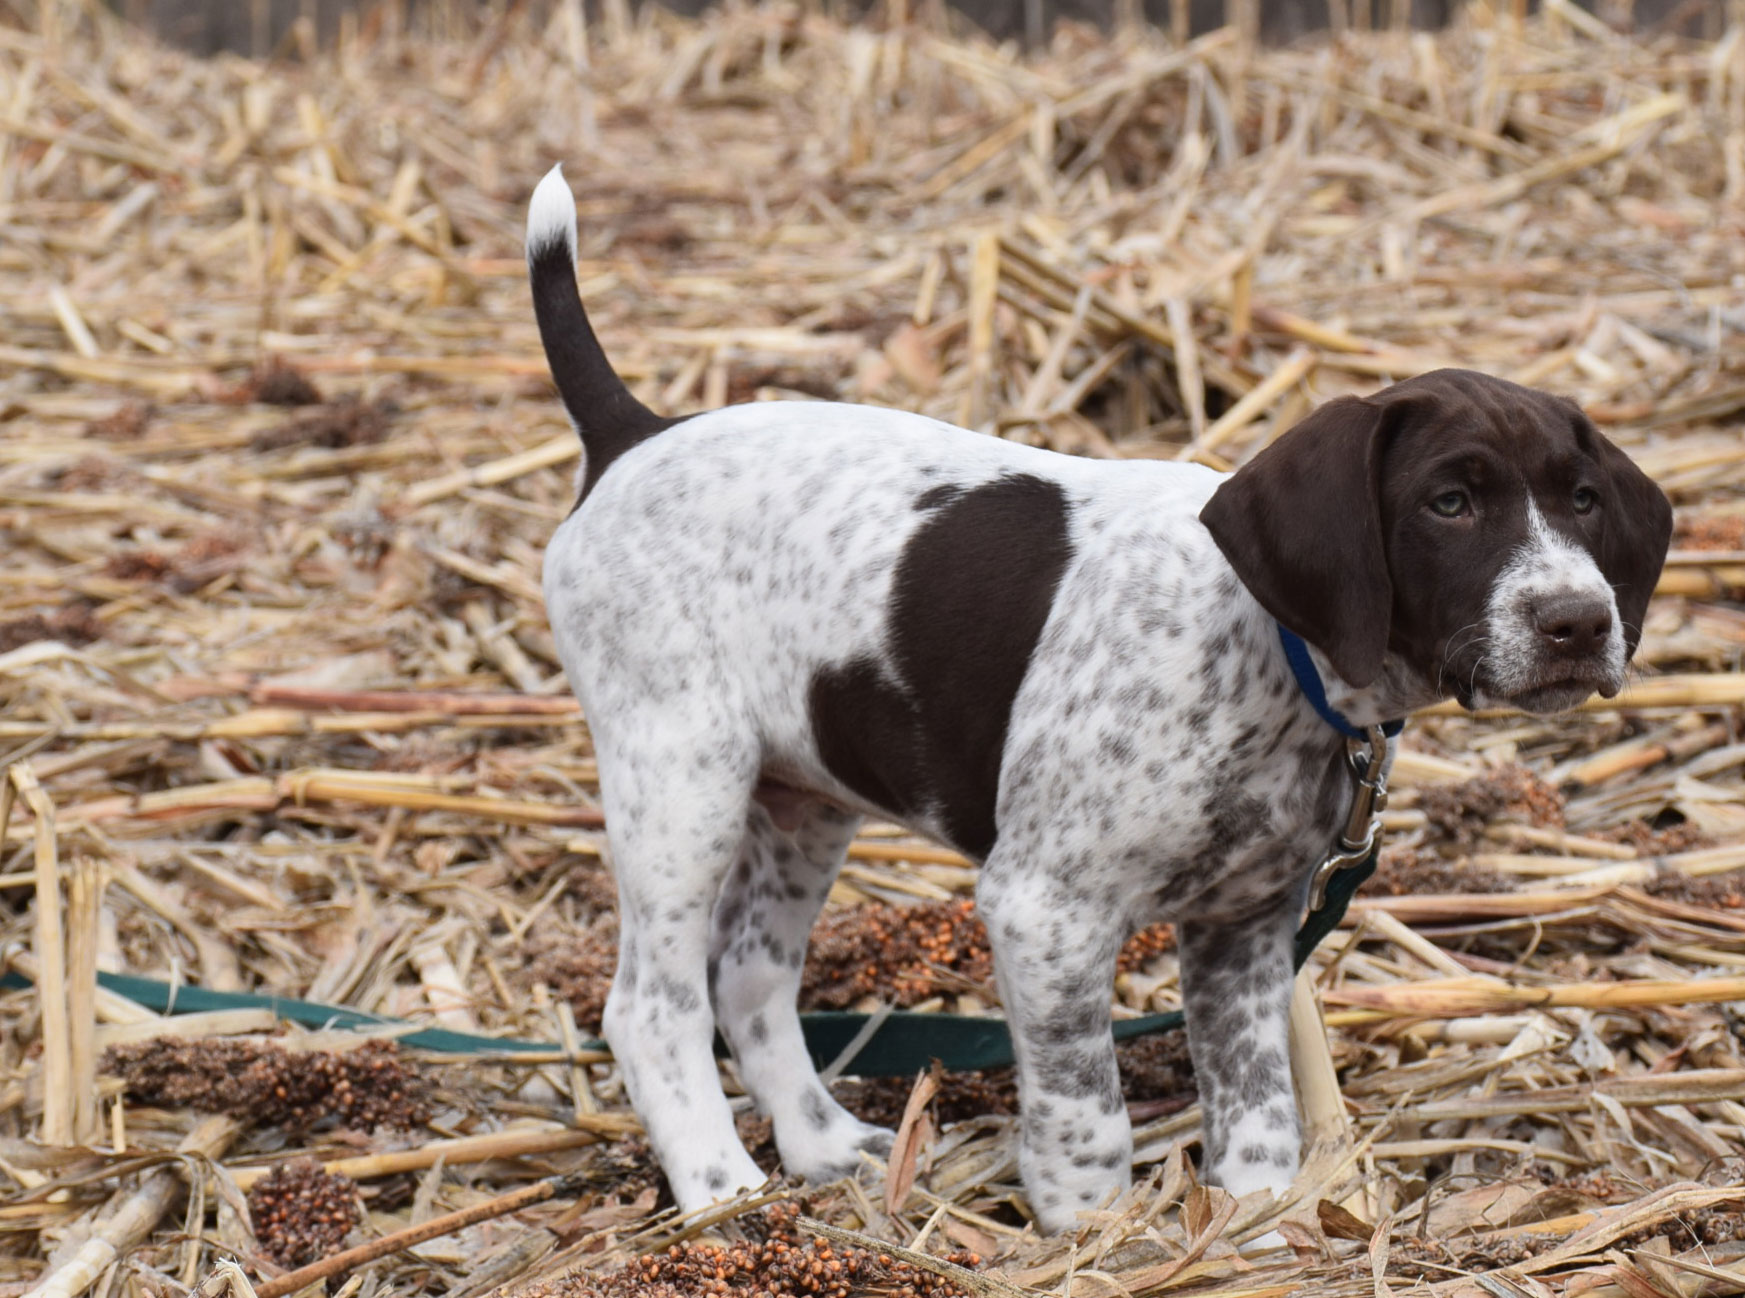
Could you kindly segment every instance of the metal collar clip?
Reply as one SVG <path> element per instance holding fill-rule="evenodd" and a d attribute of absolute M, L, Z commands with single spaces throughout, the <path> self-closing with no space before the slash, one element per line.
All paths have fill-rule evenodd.
<path fill-rule="evenodd" d="M 1347 757 L 1351 767 L 1355 786 L 1352 804 L 1344 830 L 1334 847 L 1315 869 L 1310 882 L 1308 908 L 1311 913 L 1320 910 L 1324 902 L 1327 885 L 1338 871 L 1362 865 L 1376 848 L 1381 834 L 1380 814 L 1387 806 L 1386 774 L 1387 738 L 1380 726 L 1367 727 L 1363 740 L 1347 739 Z"/>

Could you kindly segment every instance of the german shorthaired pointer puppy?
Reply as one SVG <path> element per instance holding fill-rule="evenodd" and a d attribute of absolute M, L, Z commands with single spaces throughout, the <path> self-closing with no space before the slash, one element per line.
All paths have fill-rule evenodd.
<path fill-rule="evenodd" d="M 679 1204 L 688 1211 L 766 1179 L 739 1143 L 710 1048 L 718 1026 L 791 1174 L 814 1180 L 849 1173 L 891 1136 L 850 1116 L 821 1085 L 802 1040 L 795 999 L 808 935 L 863 814 L 892 819 L 948 843 L 982 864 L 976 897 L 992 941 L 1022 1092 L 1019 1168 L 1038 1223 L 1053 1232 L 1129 1184 L 1132 1141 L 1111 1041 L 1111 976 L 1124 938 L 1161 917 L 1177 922 L 1186 1015 L 1203 1104 L 1205 1175 L 1235 1194 L 1288 1188 L 1299 1162 L 1299 1129 L 1286 1048 L 1293 942 L 1312 870 L 1342 826 L 1352 797 L 1345 741 L 1309 704 L 1287 664 L 1280 625 L 1306 640 L 1332 707 L 1363 728 L 1442 699 L 1545 713 L 1619 690 L 1670 535 L 1667 499 L 1571 402 L 1474 373 L 1448 370 L 1325 404 L 1233 476 L 1186 463 L 1089 461 L 1016 444 L 896 410 L 826 403 L 747 404 L 676 420 L 647 411 L 619 381 L 591 331 L 575 286 L 575 202 L 556 168 L 533 195 L 526 242 L 536 315 L 555 382 L 586 449 L 578 506 L 550 541 L 543 578 L 551 625 L 597 749 L 623 928 L 604 1032 Z"/>

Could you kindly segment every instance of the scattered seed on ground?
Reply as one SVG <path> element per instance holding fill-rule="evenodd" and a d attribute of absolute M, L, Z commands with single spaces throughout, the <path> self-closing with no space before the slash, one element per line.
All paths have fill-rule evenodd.
<path fill-rule="evenodd" d="M 268 451 L 302 446 L 333 449 L 381 442 L 388 434 L 391 417 L 398 409 L 387 402 L 366 402 L 347 396 L 256 435 L 250 443 L 251 451 Z"/>
<path fill-rule="evenodd" d="M 1593 836 L 1603 840 L 1627 844 L 1637 850 L 1645 858 L 1693 850 L 1710 845 L 1710 839 L 1695 824 L 1685 822 L 1658 828 L 1642 820 L 1631 820 L 1621 824 L 1600 829 Z"/>
<path fill-rule="evenodd" d="M 248 1202 L 254 1230 L 264 1252 L 280 1267 L 292 1269 L 310 1264 L 341 1250 L 350 1231 L 360 1222 L 362 1216 L 357 1184 L 347 1177 L 326 1173 L 314 1159 L 299 1159 L 279 1165 L 248 1191 Z"/>
<path fill-rule="evenodd" d="M 330 1118 L 360 1129 L 416 1127 L 428 1119 L 430 1085 L 403 1062 L 396 1044 L 371 1040 L 348 1052 L 295 1052 L 273 1043 L 240 1039 L 188 1040 L 166 1037 L 110 1048 L 103 1057 L 103 1069 L 124 1079 L 128 1099 L 141 1103 L 219 1113 L 298 1131 Z"/>
<path fill-rule="evenodd" d="M 904 1009 L 936 996 L 972 992 L 991 1004 L 996 998 L 988 936 L 969 898 L 907 906 L 873 903 L 827 910 L 813 931 L 799 999 L 805 1010 L 850 1009 L 871 998 Z M 579 1025 L 597 1034 L 617 957 L 616 915 L 597 911 L 584 939 L 554 943 L 537 952 L 530 966 L 529 980 L 543 981 L 570 1002 Z M 1123 946 L 1116 966 L 1119 972 L 1132 972 L 1173 947 L 1173 929 L 1168 925 L 1151 925 Z M 594 908 L 613 904 L 609 875 L 601 871 L 585 873 L 576 890 Z"/>
<path fill-rule="evenodd" d="M 281 357 L 271 356 L 257 364 L 246 378 L 236 385 L 221 389 L 216 399 L 223 404 L 263 404 L 283 406 L 315 405 L 323 401 L 322 394 L 303 372 Z"/>
<path fill-rule="evenodd" d="M 0 622 L 0 654 L 33 642 L 45 640 L 59 641 L 75 647 L 81 647 L 102 638 L 103 628 L 87 604 L 71 604 L 44 614 L 32 614 Z"/>
<path fill-rule="evenodd" d="M 1426 840 L 1451 842 L 1457 849 L 1470 850 L 1482 840 L 1486 827 L 1505 819 L 1540 827 L 1561 827 L 1565 820 L 1562 795 L 1529 769 L 1512 764 L 1456 784 L 1426 787 L 1419 792 L 1418 805 L 1428 819 Z"/>
<path fill-rule="evenodd" d="M 158 413 L 157 408 L 151 403 L 139 400 L 126 400 L 110 415 L 87 422 L 84 431 L 87 436 L 118 440 L 131 440 L 141 436 Z"/>
<path fill-rule="evenodd" d="M 1673 548 L 1695 550 L 1736 551 L 1745 549 L 1745 514 L 1729 513 L 1725 514 L 1687 514 L 1676 518 Z"/>
<path fill-rule="evenodd" d="M 524 1298 L 702 1298 L 706 1295 L 754 1295 L 771 1298 L 848 1298 L 852 1295 L 887 1295 L 898 1298 L 974 1298 L 972 1289 L 887 1254 L 806 1236 L 796 1221 L 803 1208 L 793 1204 L 777 1204 L 762 1212 L 735 1219 L 734 1227 L 749 1238 L 731 1243 L 691 1241 L 675 1245 L 662 1253 L 645 1255 L 604 1276 L 579 1272 L 521 1291 Z M 974 1254 L 954 1253 L 943 1259 L 966 1269 L 978 1269 L 982 1260 Z"/>
<path fill-rule="evenodd" d="M 1683 904 L 1721 910 L 1738 910 L 1745 907 L 1745 872 L 1735 872 L 1698 879 L 1678 871 L 1668 870 L 1656 874 L 1642 885 L 1645 892 L 1654 897 Z"/>
<path fill-rule="evenodd" d="M 1518 881 L 1493 868 L 1475 865 L 1468 861 L 1452 860 L 1426 848 L 1383 848 L 1375 874 L 1361 886 L 1358 895 L 1371 896 L 1438 895 L 1442 894 L 1510 892 L 1516 889 Z"/>
<path fill-rule="evenodd" d="M 106 576 L 122 581 L 162 582 L 178 593 L 187 594 L 198 590 L 215 579 L 237 569 L 246 562 L 249 545 L 247 538 L 234 529 L 216 529 L 193 536 L 170 555 L 153 548 L 118 549 L 105 562 L 103 571 Z"/>

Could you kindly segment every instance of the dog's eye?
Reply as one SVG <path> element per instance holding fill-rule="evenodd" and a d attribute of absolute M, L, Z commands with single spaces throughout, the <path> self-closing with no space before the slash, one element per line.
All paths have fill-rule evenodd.
<path fill-rule="evenodd" d="M 1572 506 L 1577 514 L 1585 515 L 1591 512 L 1598 503 L 1599 497 L 1595 491 L 1585 487 L 1576 489 L 1572 498 Z"/>
<path fill-rule="evenodd" d="M 1440 516 L 1448 518 L 1458 517 L 1468 512 L 1469 502 L 1465 492 L 1451 491 L 1438 496 L 1430 502 L 1430 509 Z"/>

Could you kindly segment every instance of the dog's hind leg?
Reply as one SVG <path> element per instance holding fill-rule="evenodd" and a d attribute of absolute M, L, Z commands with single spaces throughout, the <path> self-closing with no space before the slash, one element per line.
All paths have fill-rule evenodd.
<path fill-rule="evenodd" d="M 712 1052 L 714 1018 L 708 982 L 708 955 L 712 906 L 739 847 L 756 772 L 756 754 L 678 726 L 664 732 L 655 719 L 639 716 L 634 745 L 614 743 L 616 732 L 595 721 L 605 811 L 619 895 L 620 943 L 618 965 L 604 1015 L 604 1028 L 628 1092 L 680 1207 L 687 1213 L 766 1181 L 738 1138 Z"/>
<path fill-rule="evenodd" d="M 809 1181 L 827 1180 L 851 1173 L 861 1164 L 860 1150 L 889 1151 L 891 1132 L 859 1121 L 839 1105 L 820 1080 L 804 1044 L 796 1003 L 809 935 L 860 821 L 857 816 L 817 800 L 792 811 L 793 828 L 778 826 L 764 805 L 752 805 L 736 862 L 716 904 L 709 964 L 718 1024 L 734 1054 L 743 1084 L 772 1123 L 785 1172 Z"/>

